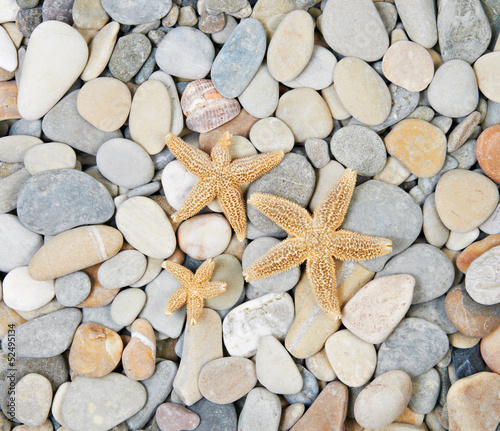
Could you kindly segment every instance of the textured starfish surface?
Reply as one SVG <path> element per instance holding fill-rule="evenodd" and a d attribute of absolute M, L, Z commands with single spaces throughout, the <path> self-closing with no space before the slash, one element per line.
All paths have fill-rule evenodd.
<path fill-rule="evenodd" d="M 181 283 L 181 287 L 173 294 L 169 298 L 164 307 L 164 313 L 169 317 L 178 309 L 187 303 L 187 320 L 192 325 L 196 324 L 204 305 L 204 299 L 214 297 L 226 291 L 226 283 L 222 282 L 212 282 L 210 281 L 215 265 L 213 259 L 208 259 L 201 264 L 195 274 L 183 266 L 170 261 L 163 262 L 162 267 L 168 271 Z"/>
<path fill-rule="evenodd" d="M 252 193 L 248 202 L 262 212 L 286 231 L 291 236 L 274 247 L 251 264 L 243 273 L 247 281 L 253 281 L 286 271 L 306 261 L 306 271 L 311 284 L 313 293 L 320 308 L 333 320 L 341 318 L 340 306 L 336 286 L 334 257 L 340 260 L 365 260 L 388 254 L 392 249 L 391 239 L 363 235 L 355 232 L 339 229 L 346 213 L 356 184 L 356 172 L 347 168 L 343 175 L 322 200 L 312 215 L 304 208 L 288 200 L 267 194 Z"/>
<path fill-rule="evenodd" d="M 181 207 L 172 217 L 174 222 L 180 222 L 197 213 L 211 201 L 216 198 L 229 222 L 236 233 L 238 239 L 242 241 L 246 236 L 247 225 L 245 204 L 240 185 L 253 181 L 279 164 L 283 157 L 284 153 L 280 151 L 243 158 L 232 161 L 229 150 L 232 134 L 226 131 L 212 150 L 210 156 L 203 151 L 195 148 L 174 135 L 170 133 L 166 138 L 166 144 L 170 150 L 189 172 L 198 177 L 198 181 L 186 198 Z"/>

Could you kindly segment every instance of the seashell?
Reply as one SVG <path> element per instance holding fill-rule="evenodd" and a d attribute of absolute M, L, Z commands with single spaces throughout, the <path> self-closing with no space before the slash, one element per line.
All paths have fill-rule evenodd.
<path fill-rule="evenodd" d="M 192 82 L 186 86 L 181 98 L 181 108 L 186 117 L 186 124 L 189 129 L 201 133 L 206 133 L 226 123 L 238 115 L 241 109 L 237 100 L 225 98 L 216 90 L 211 80 L 207 79 L 201 79 Z"/>

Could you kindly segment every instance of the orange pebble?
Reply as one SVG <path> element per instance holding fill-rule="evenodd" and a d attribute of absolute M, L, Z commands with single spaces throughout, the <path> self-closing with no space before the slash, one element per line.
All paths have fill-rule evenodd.
<path fill-rule="evenodd" d="M 155 372 L 156 350 L 156 341 L 154 331 L 150 323 L 146 319 L 140 318 L 133 322 L 131 330 L 131 340 L 123 351 L 122 362 L 125 373 L 130 379 L 137 380 L 144 380 L 150 377 Z"/>

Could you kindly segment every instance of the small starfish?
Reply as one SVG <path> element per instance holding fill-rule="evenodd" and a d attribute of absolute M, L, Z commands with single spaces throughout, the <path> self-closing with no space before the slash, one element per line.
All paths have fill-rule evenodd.
<path fill-rule="evenodd" d="M 187 303 L 187 320 L 192 325 L 196 324 L 204 305 L 204 298 L 212 298 L 226 291 L 227 284 L 223 282 L 209 282 L 214 269 L 215 263 L 212 259 L 208 259 L 200 265 L 195 274 L 182 265 L 169 261 L 164 261 L 162 267 L 167 270 L 181 283 L 181 287 L 174 293 L 169 298 L 164 307 L 164 313 L 169 317 L 178 309 Z"/>
<path fill-rule="evenodd" d="M 278 244 L 251 264 L 243 273 L 247 281 L 253 281 L 286 271 L 302 263 L 307 260 L 306 269 L 316 301 L 321 309 L 333 320 L 340 319 L 341 315 L 336 286 L 334 257 L 340 260 L 362 260 L 374 258 L 388 253 L 392 250 L 391 239 L 362 235 L 355 232 L 338 229 L 343 221 L 356 184 L 356 172 L 347 168 L 336 185 L 332 187 L 315 210 L 312 217 L 308 211 L 295 203 L 272 195 L 256 193 L 252 194 L 248 202 L 262 212 L 292 236 Z"/>
<path fill-rule="evenodd" d="M 166 143 L 169 149 L 190 173 L 200 178 L 188 195 L 180 208 L 172 217 L 174 222 L 180 222 L 197 213 L 210 202 L 216 198 L 240 241 L 245 240 L 247 227 L 245 203 L 242 192 L 239 186 L 253 181 L 280 163 L 283 157 L 284 153 L 280 151 L 243 158 L 232 161 L 229 150 L 232 134 L 226 131 L 213 149 L 210 157 L 205 152 L 195 148 L 174 135 L 170 133 L 166 138 Z"/>

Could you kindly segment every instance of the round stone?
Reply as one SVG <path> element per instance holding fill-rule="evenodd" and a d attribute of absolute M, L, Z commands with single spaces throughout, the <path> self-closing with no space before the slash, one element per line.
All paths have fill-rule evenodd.
<path fill-rule="evenodd" d="M 500 125 L 494 125 L 484 130 L 479 136 L 476 142 L 476 154 L 478 163 L 488 177 L 497 183 L 500 183 L 500 167 L 499 169 L 500 153 L 499 147 L 500 139 Z"/>
<path fill-rule="evenodd" d="M 500 281 L 495 268 L 498 268 L 500 264 L 500 247 L 497 246 L 487 251 L 472 262 L 467 271 L 465 281 L 465 288 L 473 300 L 481 304 L 490 305 L 500 303 Z"/>
<path fill-rule="evenodd" d="M 357 171 L 358 175 L 369 176 L 373 176 L 381 172 L 386 163 L 386 150 L 383 141 L 374 131 L 362 126 L 353 125 L 341 128 L 334 134 L 330 142 L 330 147 L 334 158 L 345 166 Z"/>
<path fill-rule="evenodd" d="M 389 81 L 410 91 L 415 92 L 424 90 L 430 83 L 434 75 L 434 66 L 431 55 L 425 48 L 418 44 L 413 42 L 402 41 L 392 45 L 385 53 L 382 62 L 382 68 L 384 75 Z"/>
<path fill-rule="evenodd" d="M 436 187 L 435 197 L 438 214 L 445 226 L 451 230 L 458 232 L 467 232 L 477 227 L 487 219 L 494 210 L 498 202 L 499 194 L 497 187 L 490 179 L 485 176 L 475 172 L 461 169 L 455 169 L 445 173 L 440 179 Z"/>
<path fill-rule="evenodd" d="M 135 25 L 149 23 L 165 16 L 170 10 L 172 6 L 172 0 L 140 0 L 129 3 L 116 0 L 102 0 L 102 6 L 106 12 L 110 15 L 112 19 L 122 24 Z"/>
<path fill-rule="evenodd" d="M 428 99 L 432 108 L 440 114 L 446 116 L 456 118 L 465 116 L 469 114 L 476 108 L 479 98 L 476 77 L 472 68 L 468 63 L 462 60 L 457 59 L 446 62 L 437 70 L 428 89 Z"/>
<path fill-rule="evenodd" d="M 113 321 L 119 325 L 127 326 L 133 323 L 143 308 L 146 301 L 146 294 L 142 289 L 134 288 L 127 288 L 129 289 L 122 290 L 114 299 L 111 305 L 111 310 L 110 310 Z"/>
<path fill-rule="evenodd" d="M 42 425 L 47 419 L 52 402 L 52 386 L 49 380 L 45 377 L 39 374 L 34 373 L 30 373 L 19 380 L 15 387 L 15 400 L 16 398 L 15 413 L 16 419 L 28 426 L 37 427 Z"/>
<path fill-rule="evenodd" d="M 150 55 L 152 47 L 151 43 L 147 37 L 140 33 L 131 33 L 119 38 L 115 46 L 109 61 L 108 66 L 112 76 L 121 81 L 126 82 L 130 81 L 139 71 Z"/>
<path fill-rule="evenodd" d="M 5 277 L 3 281 L 3 300 L 7 306 L 15 310 L 24 311 L 30 311 L 38 309 L 49 302 L 54 296 L 54 280 L 40 281 L 36 280 L 31 277 L 26 266 L 21 266 L 10 271 Z"/>
<path fill-rule="evenodd" d="M 391 111 L 392 103 L 391 94 L 386 84 L 376 71 L 367 63 L 360 59 L 355 57 L 346 57 L 339 61 L 334 70 L 334 76 L 335 88 L 339 98 L 344 107 L 351 115 L 364 124 L 372 126 L 377 125 L 385 121 L 388 117 Z"/>
<path fill-rule="evenodd" d="M 238 99 L 242 107 L 252 116 L 260 118 L 266 118 L 271 116 L 276 109 L 279 98 L 279 83 L 270 74 L 266 64 L 262 64 L 259 68 L 254 76 L 243 92 L 239 95 Z"/>
<path fill-rule="evenodd" d="M 240 261 L 234 256 L 230 254 L 222 254 L 214 258 L 215 267 L 210 281 L 217 282 L 226 282 L 226 291 L 216 297 L 210 298 L 206 298 L 204 302 L 205 306 L 217 310 L 227 310 L 234 306 L 238 301 L 242 294 L 244 286 L 244 280 L 242 274 L 242 267 Z"/>
<path fill-rule="evenodd" d="M 96 158 L 97 165 L 102 175 L 115 184 L 131 189 L 149 183 L 153 177 L 154 173 L 154 166 L 150 156 L 141 146 L 130 140 L 121 138 L 115 138 L 104 143 L 99 149 Z"/>
<path fill-rule="evenodd" d="M 63 305 L 67 307 L 73 307 L 81 303 L 89 296 L 91 289 L 91 282 L 89 277 L 85 272 L 78 271 L 59 278 L 55 279 L 55 295 L 58 301 Z"/>
<path fill-rule="evenodd" d="M 78 94 L 77 103 L 77 108 L 80 115 L 87 121 L 100 130 L 108 132 L 114 131 L 120 128 L 127 120 L 131 105 L 131 96 L 130 91 L 126 85 L 117 79 L 104 77 L 90 80 L 83 86 Z"/>
<path fill-rule="evenodd" d="M 249 138 L 256 149 L 263 153 L 277 151 L 282 151 L 286 153 L 290 152 L 294 145 L 295 141 L 293 133 L 285 123 L 279 119 L 274 117 L 270 117 L 257 121 L 250 130 Z"/>
<path fill-rule="evenodd" d="M 33 175 L 50 170 L 65 169 L 71 169 L 75 168 L 76 162 L 76 155 L 74 150 L 66 144 L 54 142 L 50 142 L 36 146 L 26 152 L 24 159 L 25 168 Z"/>
<path fill-rule="evenodd" d="M 113 257 L 104 262 L 99 268 L 98 273 L 98 279 L 102 286 L 109 289 L 116 289 L 131 285 L 139 280 L 145 272 L 147 263 L 146 257 L 141 253 L 136 250 L 123 250 Z"/>
<path fill-rule="evenodd" d="M 155 415 L 155 422 L 158 428 L 162 431 L 191 430 L 196 429 L 200 423 L 200 417 L 198 415 L 182 405 L 174 403 L 162 403 L 157 409 Z"/>
<path fill-rule="evenodd" d="M 478 86 L 481 92 L 489 99 L 488 104 L 492 102 L 500 102 L 500 92 L 499 87 L 500 83 L 498 75 L 492 72 L 500 67 L 500 52 L 491 52 L 480 57 L 474 64 L 474 70 L 477 78 Z"/>

